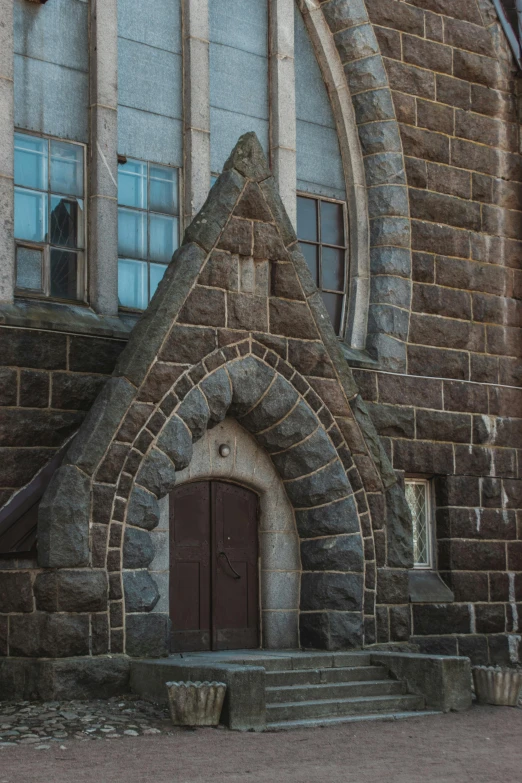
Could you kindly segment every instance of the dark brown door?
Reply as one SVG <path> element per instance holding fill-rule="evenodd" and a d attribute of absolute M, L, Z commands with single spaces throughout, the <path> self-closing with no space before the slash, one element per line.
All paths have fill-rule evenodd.
<path fill-rule="evenodd" d="M 234 484 L 206 481 L 183 486 L 173 492 L 170 501 L 171 559 L 170 598 L 172 628 L 172 649 L 178 651 L 221 649 L 256 648 L 259 644 L 258 547 L 257 518 L 257 496 L 252 492 Z"/>
<path fill-rule="evenodd" d="M 211 650 L 211 606 L 210 602 L 211 548 L 211 533 L 209 521 L 210 497 L 210 482 L 201 482 L 183 486 L 173 492 L 170 498 L 170 612 L 172 624 L 172 647 L 176 650 Z"/>

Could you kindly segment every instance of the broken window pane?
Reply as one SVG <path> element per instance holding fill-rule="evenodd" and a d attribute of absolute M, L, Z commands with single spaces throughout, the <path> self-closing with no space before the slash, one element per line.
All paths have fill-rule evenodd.
<path fill-rule="evenodd" d="M 59 196 L 51 196 L 50 235 L 50 242 L 54 244 L 71 247 L 78 247 L 82 244 L 79 241 L 79 218 L 79 211 L 77 202 L 66 199 Z"/>
<path fill-rule="evenodd" d="M 78 269 L 78 253 L 53 248 L 50 252 L 50 292 L 52 297 L 67 299 L 77 299 Z"/>

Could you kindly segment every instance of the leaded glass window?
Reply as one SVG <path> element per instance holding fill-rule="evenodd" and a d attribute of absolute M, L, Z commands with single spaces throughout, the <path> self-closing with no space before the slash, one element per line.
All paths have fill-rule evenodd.
<path fill-rule="evenodd" d="M 322 293 L 324 303 L 328 312 L 336 334 L 342 336 L 348 273 L 347 255 L 347 240 L 345 203 L 309 196 L 297 195 L 297 233 L 301 251 L 306 260 L 315 283 Z"/>
<path fill-rule="evenodd" d="M 423 479 L 405 479 L 405 493 L 412 517 L 413 529 L 414 568 L 428 569 L 433 567 L 432 519 L 431 514 L 430 486 L 428 481 Z"/>
<path fill-rule="evenodd" d="M 141 310 L 146 308 L 166 270 L 167 266 L 179 244 L 179 186 L 178 169 L 132 159 L 119 163 L 118 176 L 118 297 L 120 307 Z"/>
<path fill-rule="evenodd" d="M 78 144 L 17 132 L 15 136 L 15 155 L 14 164 L 15 198 L 14 230 L 16 242 L 16 290 L 18 294 L 50 297 L 60 300 L 82 300 L 85 294 L 85 278 L 84 255 L 85 248 L 84 147 Z"/>

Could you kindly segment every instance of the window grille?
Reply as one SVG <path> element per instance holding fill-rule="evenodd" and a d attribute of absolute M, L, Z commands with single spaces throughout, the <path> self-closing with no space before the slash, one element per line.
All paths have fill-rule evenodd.
<path fill-rule="evenodd" d="M 429 481 L 422 479 L 405 479 L 405 493 L 412 517 L 413 529 L 414 568 L 427 569 L 433 568 L 433 531 L 431 507 L 430 486 Z"/>
<path fill-rule="evenodd" d="M 166 268 L 179 244 L 179 171 L 175 168 L 127 158 L 118 168 L 118 297 L 120 307 L 143 311 L 147 306 L 165 272 Z"/>
<path fill-rule="evenodd" d="M 14 230 L 16 245 L 16 293 L 25 295 L 49 297 L 60 300 L 82 300 L 86 291 L 85 256 L 85 213 L 84 190 L 85 148 L 81 145 L 45 137 L 15 132 L 14 179 L 15 183 Z"/>
<path fill-rule="evenodd" d="M 348 277 L 348 260 L 346 210 L 346 205 L 342 202 L 306 195 L 297 195 L 297 233 L 301 250 L 306 260 L 317 287 L 321 290 L 324 302 L 336 334 L 341 336 L 343 329 Z"/>

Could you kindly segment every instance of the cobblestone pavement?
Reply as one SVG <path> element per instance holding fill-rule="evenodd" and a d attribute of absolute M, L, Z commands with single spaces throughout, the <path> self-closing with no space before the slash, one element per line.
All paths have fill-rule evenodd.
<path fill-rule="evenodd" d="M 414 783 L 517 783 L 522 779 L 521 764 L 522 710 L 513 708 L 475 707 L 464 713 L 382 722 L 365 721 L 324 728 L 270 733 L 242 733 L 211 729 L 183 730 L 166 727 L 164 713 L 139 702 L 122 700 L 105 703 L 87 702 L 38 705 L 16 705 L 16 710 L 7 715 L 8 706 L 2 705 L 2 717 L 8 717 L 20 732 L 20 738 L 0 749 L 0 783 L 108 783 L 275 783 Z M 44 716 L 55 713 L 64 731 L 43 724 L 54 719 Z M 67 732 L 68 738 L 38 739 L 38 728 L 44 730 L 46 737 Z M 136 736 L 125 732 L 145 733 L 156 728 L 160 733 L 147 736 Z M 28 716 L 24 722 L 12 719 L 14 714 Z M 92 735 L 106 739 L 92 742 L 86 738 Z M 27 748 L 26 739 L 38 740 Z M 26 725 L 31 731 L 20 731 Z M 75 718 L 65 717 L 74 712 Z"/>
<path fill-rule="evenodd" d="M 174 728 L 171 724 L 167 710 L 136 698 L 126 696 L 104 700 L 91 701 L 37 702 L 0 702 L 0 748 L 22 745 L 31 745 L 36 750 L 49 750 L 54 743 L 65 745 L 72 740 L 90 740 L 113 739 L 126 736 L 133 737 L 173 732 Z"/>

